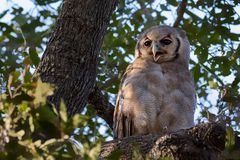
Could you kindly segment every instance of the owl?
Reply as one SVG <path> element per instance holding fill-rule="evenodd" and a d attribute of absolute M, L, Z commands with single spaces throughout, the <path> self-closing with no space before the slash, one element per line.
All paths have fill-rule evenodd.
<path fill-rule="evenodd" d="M 135 59 L 132 64 L 129 65 L 123 75 L 120 86 L 113 118 L 113 129 L 115 138 L 127 137 L 133 135 L 158 134 L 169 132 L 191 127 L 194 125 L 195 97 L 195 90 L 194 81 L 189 70 L 189 63 L 190 45 L 185 32 L 179 29 L 168 26 L 155 26 L 150 28 L 141 34 L 135 48 Z"/>

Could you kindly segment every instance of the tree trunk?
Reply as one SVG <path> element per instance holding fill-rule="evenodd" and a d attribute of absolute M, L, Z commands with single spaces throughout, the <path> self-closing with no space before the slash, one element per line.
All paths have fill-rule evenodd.
<path fill-rule="evenodd" d="M 108 158 L 117 159 L 118 156 L 121 156 L 121 159 L 159 159 L 162 157 L 168 157 L 172 159 L 181 160 L 218 160 L 223 158 L 221 154 L 224 149 L 225 145 L 225 128 L 220 125 L 216 123 L 208 123 L 206 124 L 201 124 L 195 127 L 163 135 L 155 135 L 137 136 L 127 137 L 122 139 L 118 139 L 105 143 L 102 147 L 99 159 L 104 159 Z"/>
<path fill-rule="evenodd" d="M 43 82 L 53 83 L 57 87 L 53 96 L 49 97 L 49 101 L 58 107 L 61 99 L 63 99 L 67 107 L 69 115 L 82 111 L 87 102 L 89 93 L 93 90 L 96 77 L 97 59 L 109 21 L 112 14 L 119 0 L 65 0 L 63 3 L 62 9 L 55 28 L 39 65 L 36 71 L 36 76 L 41 78 Z"/>

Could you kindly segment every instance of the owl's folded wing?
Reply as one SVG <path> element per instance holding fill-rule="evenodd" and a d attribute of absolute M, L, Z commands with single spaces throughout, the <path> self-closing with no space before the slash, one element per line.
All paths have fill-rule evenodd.
<path fill-rule="evenodd" d="M 119 93 L 118 96 L 115 110 L 114 114 L 114 118 L 113 122 L 114 126 L 113 125 L 114 134 L 114 138 L 119 138 L 128 137 L 132 135 L 133 127 L 132 118 L 128 115 L 124 115 L 123 111 L 123 107 L 127 107 L 129 106 L 124 106 L 123 100 L 124 102 L 124 98 L 122 94 L 123 93 Z M 122 91 L 118 91 L 120 92 Z"/>
<path fill-rule="evenodd" d="M 123 111 L 124 107 L 131 107 L 129 106 L 124 106 L 124 97 L 122 89 L 121 89 L 125 79 L 126 79 L 128 73 L 133 69 L 131 64 L 127 67 L 126 71 L 123 76 L 120 84 L 120 88 L 117 99 L 114 113 L 113 120 L 113 126 L 114 138 L 121 138 L 131 136 L 133 132 L 133 124 L 132 119 L 130 115 L 130 114 L 125 115 Z"/>

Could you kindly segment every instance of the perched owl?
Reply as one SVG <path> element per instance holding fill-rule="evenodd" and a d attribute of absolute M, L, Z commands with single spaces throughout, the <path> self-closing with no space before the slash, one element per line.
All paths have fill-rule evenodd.
<path fill-rule="evenodd" d="M 189 70 L 189 60 L 190 46 L 187 38 L 185 32 L 179 29 L 167 26 L 154 26 L 141 34 L 135 49 L 135 59 L 133 63 L 129 65 L 124 74 L 121 83 L 117 99 L 116 106 L 114 113 L 114 122 L 113 126 L 115 138 L 127 137 L 132 135 L 157 134 L 165 132 L 174 131 L 181 129 L 190 127 L 194 125 L 193 118 L 194 120 L 195 102 L 196 104 L 194 82 Z"/>

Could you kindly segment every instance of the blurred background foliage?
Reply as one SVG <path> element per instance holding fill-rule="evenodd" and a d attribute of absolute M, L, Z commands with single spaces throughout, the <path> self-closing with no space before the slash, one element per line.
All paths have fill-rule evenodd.
<path fill-rule="evenodd" d="M 61 112 L 57 113 L 46 101 L 45 97 L 52 92 L 52 87 L 40 82 L 31 82 L 31 77 L 40 60 L 52 31 L 60 9 L 62 0 L 24 0 L 30 2 L 31 6 L 26 9 L 23 2 L 11 0 L 6 0 L 8 8 L 1 9 L 0 18 L 0 114 L 0 153 L 0 159 L 19 157 L 19 159 L 49 157 L 53 159 L 62 158 L 71 159 L 79 153 L 86 158 L 95 159 L 101 143 L 113 135 L 105 122 L 96 117 L 94 111 L 88 106 L 82 116 L 78 114 L 71 118 L 67 118 L 63 103 Z M 240 82 L 240 2 L 236 0 L 189 0 L 183 19 L 179 27 L 186 31 L 191 45 L 191 55 L 190 68 L 195 80 L 198 100 L 197 104 L 196 123 L 220 120 L 225 120 L 228 127 L 226 147 L 230 150 L 234 143 L 233 129 L 236 133 L 240 131 Z M 161 24 L 172 25 L 177 16 L 177 7 L 181 1 L 173 0 L 124 0 L 119 2 L 118 8 L 113 15 L 100 53 L 98 70 L 97 85 L 104 91 L 110 102 L 115 103 L 120 78 L 126 67 L 134 58 L 134 50 L 137 37 L 143 30 L 151 26 Z M 40 136 L 49 139 L 45 142 L 34 141 L 35 133 L 41 133 Z M 80 148 L 81 152 L 75 152 Z"/>

